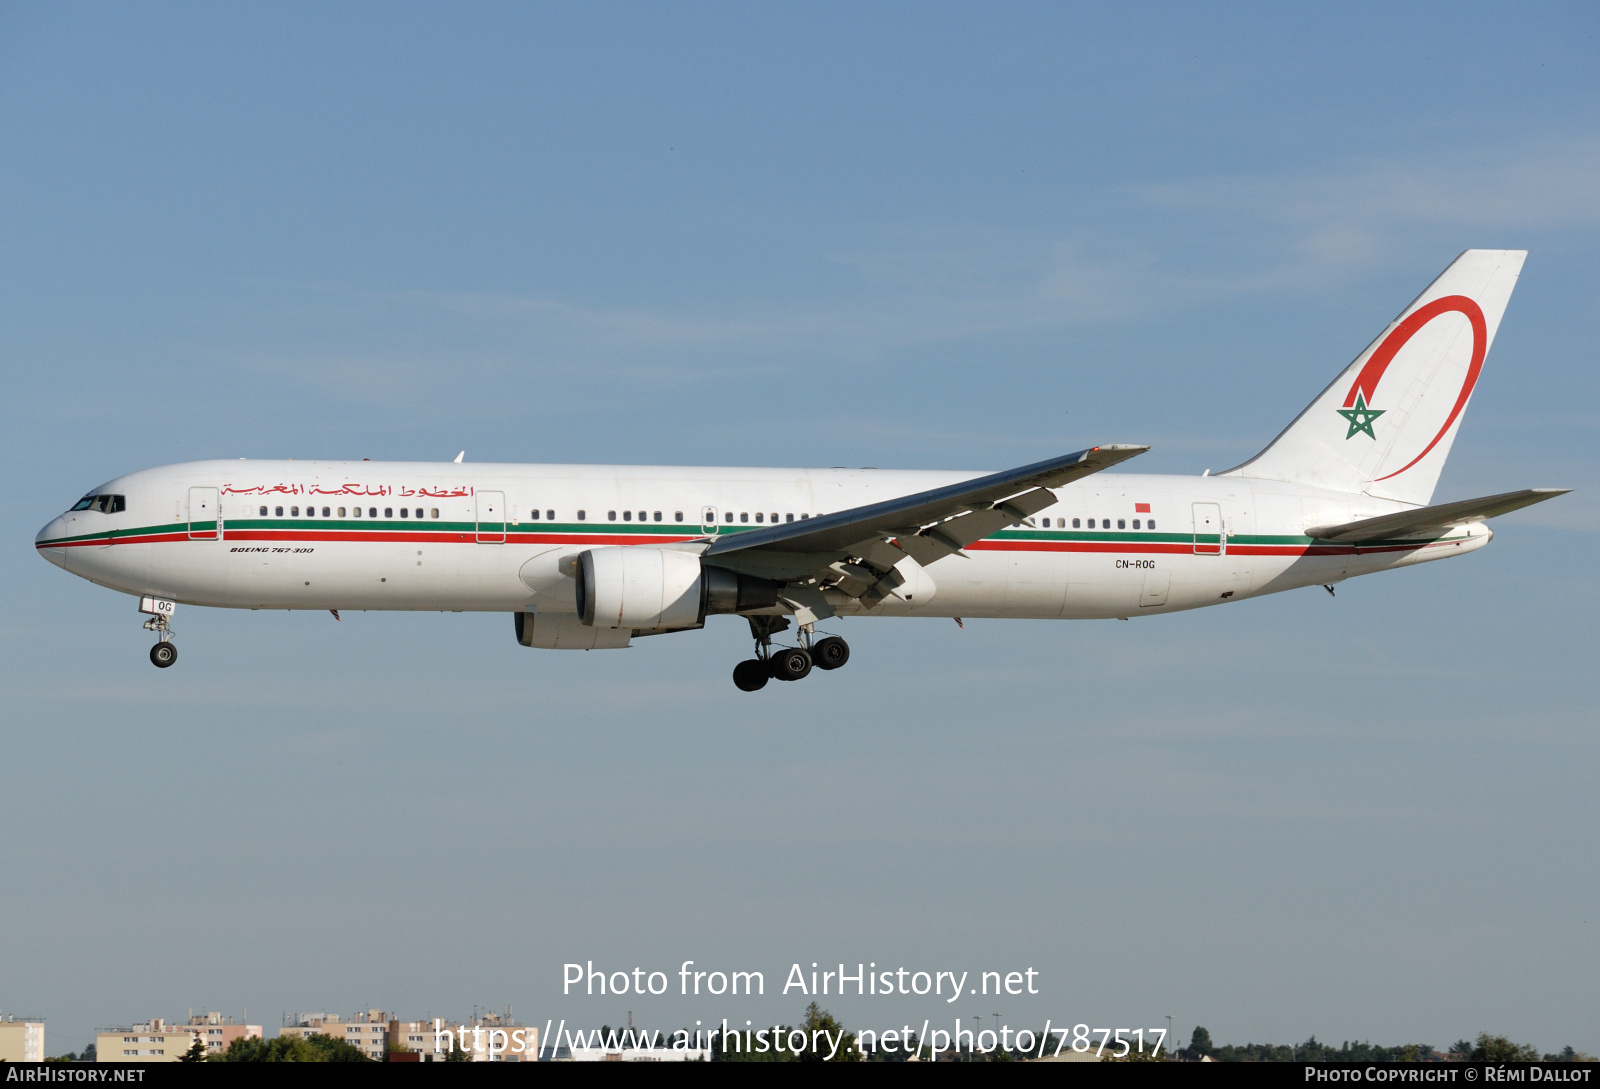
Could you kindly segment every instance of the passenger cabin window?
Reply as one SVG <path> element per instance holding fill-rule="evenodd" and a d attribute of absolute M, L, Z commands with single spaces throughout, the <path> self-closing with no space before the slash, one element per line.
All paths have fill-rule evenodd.
<path fill-rule="evenodd" d="M 353 509 L 353 514 L 355 518 L 360 518 L 362 515 L 362 508 L 357 507 Z"/>
<path fill-rule="evenodd" d="M 1117 519 L 1117 527 L 1120 531 L 1120 529 L 1125 529 L 1126 527 L 1125 519 Z"/>
<path fill-rule="evenodd" d="M 1080 518 L 1073 518 L 1071 523 L 1072 527 L 1076 529 L 1080 527 Z"/>
<path fill-rule="evenodd" d="M 633 511 L 623 511 L 623 521 L 632 521 L 633 515 Z"/>
<path fill-rule="evenodd" d="M 749 516 L 748 512 L 740 512 L 740 523 L 749 523 Z"/>
<path fill-rule="evenodd" d="M 432 519 L 438 519 L 440 516 L 440 512 L 438 508 L 431 508 L 430 511 L 430 515 Z"/>
<path fill-rule="evenodd" d="M 263 517 L 267 516 L 268 512 L 268 508 L 265 506 L 261 506 L 259 509 L 259 515 Z"/>
<path fill-rule="evenodd" d="M 377 508 L 368 508 L 368 516 L 374 518 L 378 517 Z"/>
<path fill-rule="evenodd" d="M 298 506 L 293 506 L 290 508 L 291 516 L 295 517 L 299 517 L 299 510 Z"/>
<path fill-rule="evenodd" d="M 684 520 L 684 512 L 680 511 L 674 511 L 674 518 L 675 522 L 682 523 Z"/>
<path fill-rule="evenodd" d="M 393 508 L 384 508 L 384 518 L 393 518 Z"/>
<path fill-rule="evenodd" d="M 406 508 L 400 508 L 400 517 L 403 519 L 407 518 L 409 514 L 409 510 Z"/>
<path fill-rule="evenodd" d="M 763 514 L 758 511 L 755 515 L 755 522 L 759 523 L 763 522 Z"/>
<path fill-rule="evenodd" d="M 586 511 L 582 509 L 577 511 L 577 518 L 580 522 L 586 520 Z"/>
<path fill-rule="evenodd" d="M 1140 519 L 1134 519 L 1132 523 L 1132 528 L 1138 531 L 1141 527 L 1141 523 Z"/>
<path fill-rule="evenodd" d="M 617 520 L 617 512 L 613 510 L 608 511 L 608 520 L 613 521 Z"/>
<path fill-rule="evenodd" d="M 284 513 L 284 509 L 281 505 L 274 508 L 274 513 L 276 517 L 282 517 Z"/>
<path fill-rule="evenodd" d="M 1147 530 L 1153 531 L 1157 528 L 1153 519 L 1147 521 L 1146 526 Z"/>
<path fill-rule="evenodd" d="M 555 510 L 547 510 L 546 513 L 547 520 L 555 520 Z M 581 520 L 581 513 L 580 518 Z"/>
<path fill-rule="evenodd" d="M 662 522 L 662 512 L 656 510 L 653 514 L 653 522 Z"/>
<path fill-rule="evenodd" d="M 323 517 L 330 517 L 330 507 L 323 507 L 321 512 Z"/>
<path fill-rule="evenodd" d="M 734 521 L 735 516 L 732 511 L 725 512 L 725 521 L 730 523 Z"/>
<path fill-rule="evenodd" d="M 638 520 L 642 522 L 647 521 L 647 511 L 638 511 Z"/>
<path fill-rule="evenodd" d="M 530 511 L 530 520 L 540 520 L 540 512 L 537 508 Z"/>
<path fill-rule="evenodd" d="M 346 508 L 340 507 L 338 510 L 338 517 L 342 518 L 346 517 Z"/>

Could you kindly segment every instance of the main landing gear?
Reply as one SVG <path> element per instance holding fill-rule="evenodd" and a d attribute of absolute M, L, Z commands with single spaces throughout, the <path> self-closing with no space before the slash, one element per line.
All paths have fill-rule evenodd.
<path fill-rule="evenodd" d="M 796 681 L 807 677 L 813 669 L 832 670 L 844 665 L 849 659 L 849 646 L 841 637 L 829 636 L 813 642 L 813 625 L 803 625 L 798 632 L 801 645 L 793 648 L 771 648 L 771 636 L 790 627 L 787 617 L 747 617 L 756 645 L 756 657 L 739 663 L 733 671 L 734 684 L 742 691 L 751 692 L 762 689 L 769 680 Z"/>

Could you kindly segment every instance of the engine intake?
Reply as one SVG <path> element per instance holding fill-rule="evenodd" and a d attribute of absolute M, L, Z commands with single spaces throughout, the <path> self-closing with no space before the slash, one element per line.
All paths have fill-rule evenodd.
<path fill-rule="evenodd" d="M 772 607 L 777 604 L 778 583 L 704 566 L 698 556 L 688 552 L 635 546 L 593 548 L 579 554 L 575 572 L 577 612 L 582 624 L 595 627 L 667 630 L 698 627 L 708 615 Z"/>

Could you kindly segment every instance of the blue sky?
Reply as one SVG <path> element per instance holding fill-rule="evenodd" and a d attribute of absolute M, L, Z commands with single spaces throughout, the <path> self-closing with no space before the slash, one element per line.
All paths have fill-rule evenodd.
<path fill-rule="evenodd" d="M 279 1010 L 382 1008 L 460 1017 L 475 1003 L 589 1023 L 795 1016 L 805 1003 L 562 1000 L 563 961 L 671 967 L 685 959 L 783 974 L 794 960 L 1041 969 L 1044 995 L 994 1008 L 1011 1023 L 1205 1024 L 1218 1041 L 1366 1038 L 1444 1044 L 1482 1030 L 1599 1050 L 1592 566 L 1600 165 L 1594 8 L 1453 6 L 935 6 L 4 6 L 0 16 L 0 447 L 18 477 L 0 516 L 11 626 L 1 642 L 8 789 L 0 799 L 0 1011 L 48 1014 L 51 1050 L 80 1047 L 92 1027 L 210 1007 L 276 1023 Z M 1443 500 L 1538 485 L 1578 491 L 1500 522 L 1493 548 L 1456 562 L 1143 623 L 849 623 L 850 669 L 750 699 L 727 682 L 746 636 L 735 620 L 612 656 L 528 653 L 504 617 L 179 613 L 180 667 L 151 670 L 132 604 L 33 557 L 35 530 L 95 483 L 134 468 L 209 457 L 385 458 L 998 468 L 1101 442 L 1152 443 L 1141 472 L 1221 470 L 1255 453 L 1464 247 L 1532 251 L 1437 494 Z M 832 1005 L 856 1027 L 931 1012 L 848 999 Z"/>

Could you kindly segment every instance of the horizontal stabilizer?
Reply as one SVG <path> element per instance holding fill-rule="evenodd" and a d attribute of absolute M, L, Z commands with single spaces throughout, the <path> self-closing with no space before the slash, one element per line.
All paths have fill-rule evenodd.
<path fill-rule="evenodd" d="M 1305 533 L 1314 539 L 1343 543 L 1356 543 L 1400 537 L 1438 535 L 1458 526 L 1508 513 L 1567 493 L 1570 489 L 1535 488 L 1420 508 L 1330 526 L 1308 528 Z"/>

